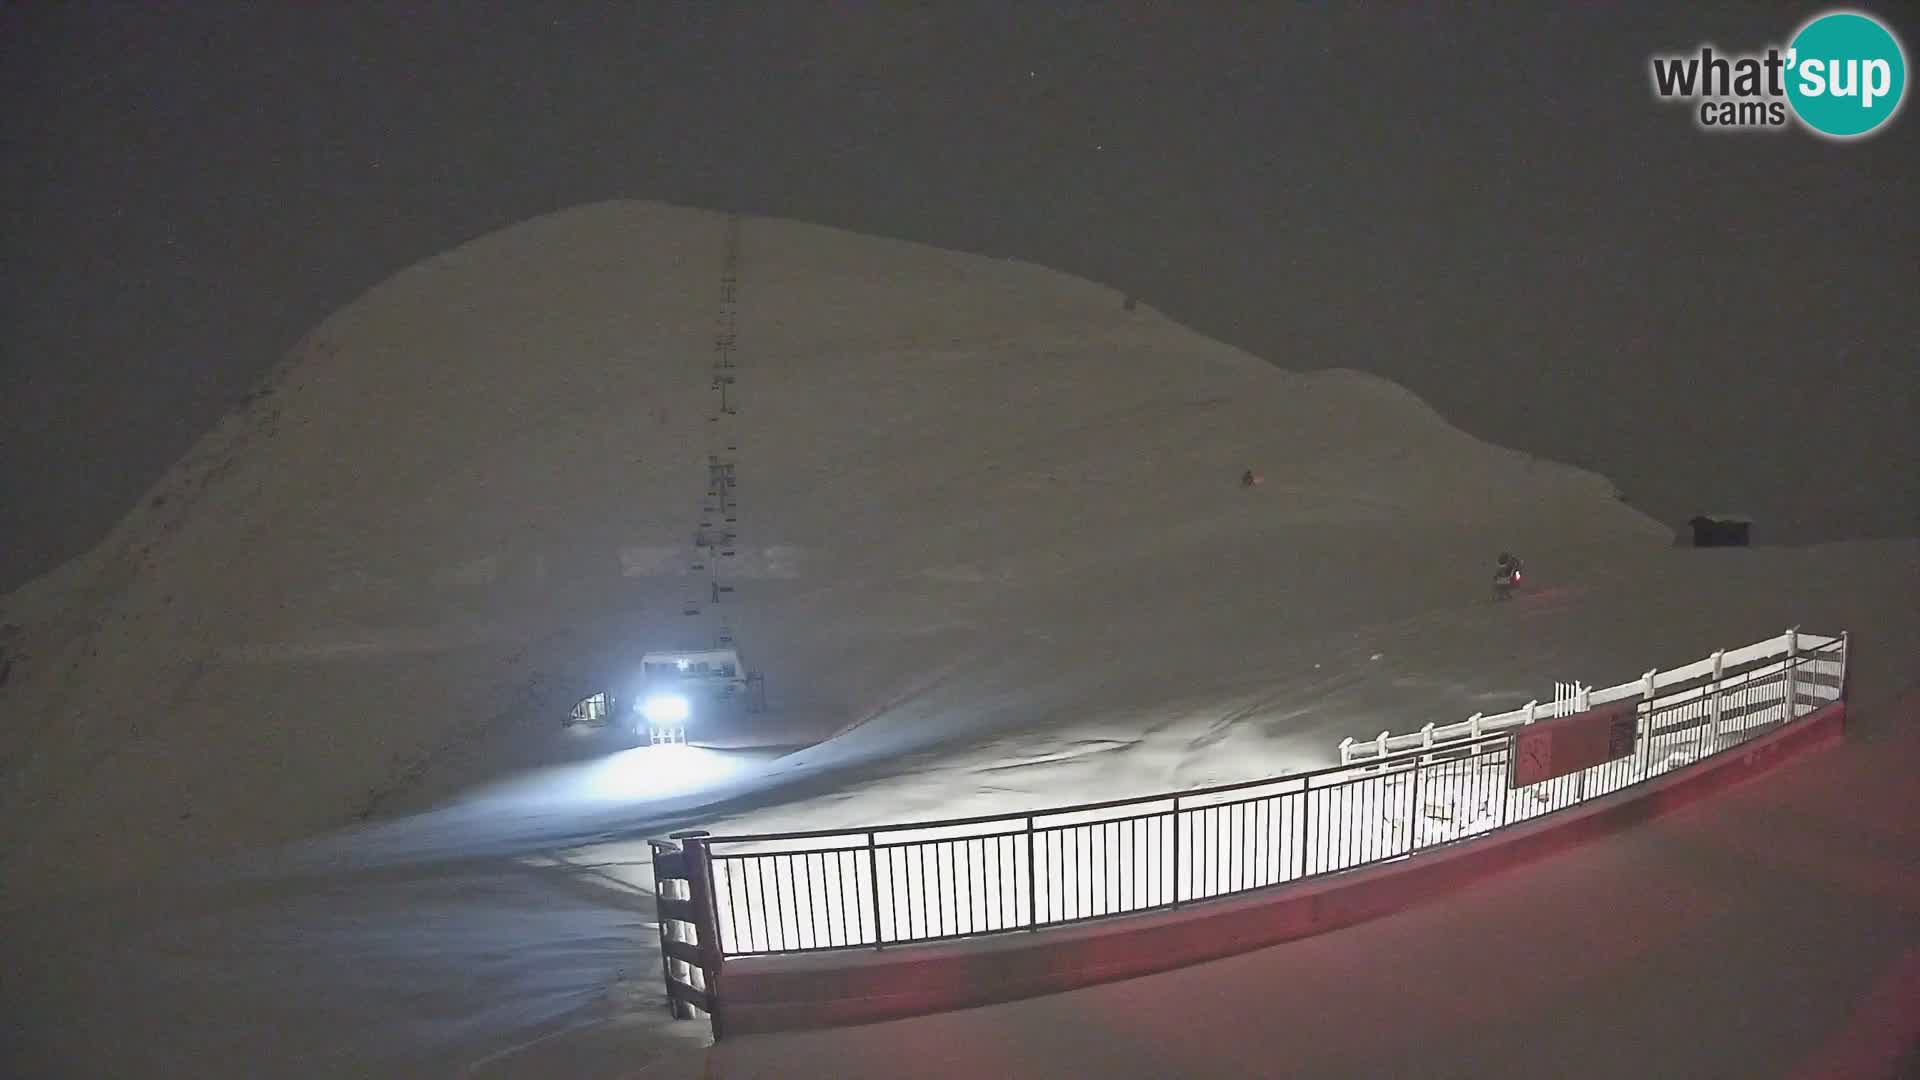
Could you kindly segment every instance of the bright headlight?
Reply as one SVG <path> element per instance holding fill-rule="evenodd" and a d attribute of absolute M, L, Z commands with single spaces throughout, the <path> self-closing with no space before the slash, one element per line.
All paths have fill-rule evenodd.
<path fill-rule="evenodd" d="M 649 724 L 668 725 L 683 723 L 690 715 L 690 704 L 687 698 L 679 694 L 661 693 L 648 696 L 642 703 L 641 708 L 642 715 Z"/>

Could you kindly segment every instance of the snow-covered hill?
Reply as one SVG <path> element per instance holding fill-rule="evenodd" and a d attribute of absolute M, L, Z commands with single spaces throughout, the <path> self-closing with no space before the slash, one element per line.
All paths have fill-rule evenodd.
<path fill-rule="evenodd" d="M 725 219 L 709 212 L 617 202 L 552 215 L 480 240 L 398 275 L 319 327 L 244 410 L 206 438 L 96 552 L 6 600 L 16 664 L 4 697 L 8 890 L 23 888 L 78 849 L 122 873 L 233 845 L 291 837 L 355 819 L 502 729 L 546 722 L 647 643 L 683 635 L 684 555 L 698 504 Z M 744 226 L 740 312 L 741 640 L 783 707 L 817 735 L 869 718 L 907 743 L 1106 708 L 1118 683 L 1138 708 L 1256 690 L 1282 642 L 1477 599 L 1491 551 L 1658 546 L 1667 534 L 1614 499 L 1605 480 L 1468 439 L 1392 384 L 1352 372 L 1290 374 L 1122 303 L 1116 292 L 1036 268 L 776 221 Z M 1235 483 L 1248 466 L 1266 479 L 1250 492 Z"/>

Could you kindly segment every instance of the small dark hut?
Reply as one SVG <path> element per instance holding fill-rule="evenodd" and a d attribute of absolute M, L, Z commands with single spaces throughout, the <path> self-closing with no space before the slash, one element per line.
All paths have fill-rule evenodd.
<path fill-rule="evenodd" d="M 1701 515 L 1690 519 L 1694 547 L 1744 547 L 1750 544 L 1751 519 L 1733 515 Z"/>

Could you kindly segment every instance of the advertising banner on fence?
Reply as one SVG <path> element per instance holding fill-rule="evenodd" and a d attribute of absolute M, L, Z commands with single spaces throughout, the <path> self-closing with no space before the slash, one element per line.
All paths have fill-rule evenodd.
<path fill-rule="evenodd" d="M 1637 733 L 1636 701 L 1623 701 L 1609 706 L 1530 725 L 1516 731 L 1510 771 L 1510 788 L 1526 787 L 1632 755 Z"/>

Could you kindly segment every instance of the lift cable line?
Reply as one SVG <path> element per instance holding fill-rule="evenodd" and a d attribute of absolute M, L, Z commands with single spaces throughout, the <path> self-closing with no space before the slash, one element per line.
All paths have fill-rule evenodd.
<path fill-rule="evenodd" d="M 765 709 L 764 680 L 746 669 L 735 646 L 734 619 L 730 613 L 739 519 L 737 492 L 738 417 L 736 340 L 740 275 L 741 223 L 737 216 L 726 217 L 719 304 L 708 377 L 712 400 L 705 418 L 702 444 L 705 485 L 691 538 L 683 615 L 697 621 L 673 648 L 648 652 L 641 657 L 641 695 L 637 703 L 650 743 L 687 743 L 690 724 L 702 725 L 739 707 L 754 713 Z"/>
<path fill-rule="evenodd" d="M 690 617 L 711 610 L 712 645 L 723 647 L 733 645 L 733 620 L 724 601 L 735 592 L 730 571 L 737 552 L 739 513 L 737 493 L 737 384 L 739 367 L 736 354 L 741 236 L 740 218 L 730 214 L 726 221 L 719 304 L 709 377 L 712 400 L 705 424 L 704 465 L 707 474 L 690 567 L 690 583 L 704 583 L 703 595 L 690 595 L 684 610 Z"/>

